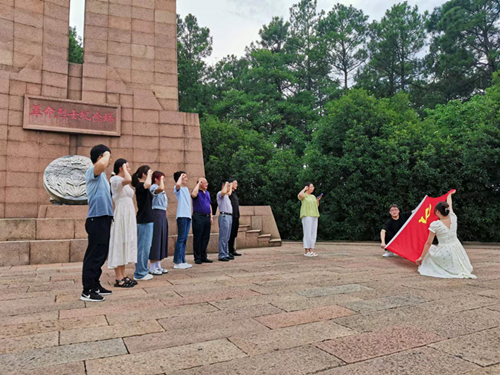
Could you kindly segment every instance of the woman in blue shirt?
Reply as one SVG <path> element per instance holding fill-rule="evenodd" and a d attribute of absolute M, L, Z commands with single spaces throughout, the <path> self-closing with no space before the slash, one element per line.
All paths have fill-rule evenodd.
<path fill-rule="evenodd" d="M 166 213 L 168 202 L 165 190 L 164 182 L 165 174 L 159 171 L 154 171 L 152 179 L 154 184 L 150 186 L 150 191 L 153 195 L 153 200 L 152 205 L 154 217 L 153 239 L 150 254 L 150 273 L 154 275 L 162 275 L 169 272 L 161 267 L 161 261 L 168 256 L 168 223 Z"/>

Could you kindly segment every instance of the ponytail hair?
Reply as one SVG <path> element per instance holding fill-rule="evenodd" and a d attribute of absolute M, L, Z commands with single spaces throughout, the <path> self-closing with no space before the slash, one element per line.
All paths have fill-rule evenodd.
<path fill-rule="evenodd" d="M 435 210 L 436 211 L 437 211 L 442 215 L 446 217 L 447 216 L 450 214 L 450 207 L 448 203 L 446 202 L 440 202 L 436 205 Z"/>
<path fill-rule="evenodd" d="M 143 175 L 149 173 L 147 172 L 151 169 L 148 165 L 144 165 L 140 167 L 139 167 L 137 171 L 132 175 L 132 185 L 134 188 L 138 185 L 139 181 L 139 179 L 143 177 Z"/>

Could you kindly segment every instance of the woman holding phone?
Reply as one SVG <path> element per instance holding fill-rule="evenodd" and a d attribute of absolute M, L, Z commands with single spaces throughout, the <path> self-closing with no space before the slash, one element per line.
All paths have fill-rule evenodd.
<path fill-rule="evenodd" d="M 305 251 L 304 256 L 311 257 L 319 256 L 314 251 L 316 241 L 318 224 L 319 212 L 318 207 L 323 194 L 321 194 L 316 198 L 313 194 L 315 188 L 313 184 L 307 181 L 303 190 L 298 195 L 298 199 L 302 202 L 300 214 L 300 218 L 302 222 L 304 236 L 303 237 L 304 247 Z"/>

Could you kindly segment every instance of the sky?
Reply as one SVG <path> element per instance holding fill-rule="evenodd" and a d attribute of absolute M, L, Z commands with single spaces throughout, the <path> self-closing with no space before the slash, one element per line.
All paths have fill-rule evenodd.
<path fill-rule="evenodd" d="M 258 33 L 264 24 L 268 24 L 274 16 L 281 16 L 288 20 L 290 7 L 300 0 L 177 0 L 177 13 L 184 17 L 190 13 L 197 17 L 200 26 L 209 28 L 213 39 L 213 52 L 208 61 L 213 63 L 228 55 L 242 56 L 245 52 L 245 47 L 258 38 Z M 404 0 L 318 0 L 318 9 L 322 9 L 328 12 L 337 3 L 342 3 L 346 5 L 352 5 L 362 10 L 370 17 L 369 21 L 381 18 L 387 9 Z M 77 27 L 77 32 L 81 35 L 83 28 L 83 5 L 85 0 L 71 0 L 71 9 L 70 24 Z M 420 11 L 431 10 L 446 2 L 446 0 L 407 0 L 411 6 L 418 5 Z"/>

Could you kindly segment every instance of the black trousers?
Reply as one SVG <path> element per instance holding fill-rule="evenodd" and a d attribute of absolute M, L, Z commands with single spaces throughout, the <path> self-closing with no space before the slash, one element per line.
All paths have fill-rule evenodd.
<path fill-rule="evenodd" d="M 194 213 L 192 217 L 193 243 L 193 252 L 195 261 L 199 261 L 207 259 L 207 249 L 210 238 L 211 228 L 211 222 L 210 215 L 199 215 Z"/>
<path fill-rule="evenodd" d="M 233 217 L 232 225 L 231 230 L 230 236 L 228 244 L 229 253 L 233 253 L 236 252 L 235 247 L 234 249 L 235 240 L 238 234 L 239 224 L 239 218 L 237 218 Z"/>
<path fill-rule="evenodd" d="M 99 280 L 102 273 L 102 267 L 107 259 L 109 248 L 110 234 L 111 224 L 114 217 L 108 216 L 103 216 L 101 217 L 87 218 L 85 225 L 86 232 L 88 233 L 88 246 L 83 260 L 82 281 L 84 293 L 99 287 Z"/>

